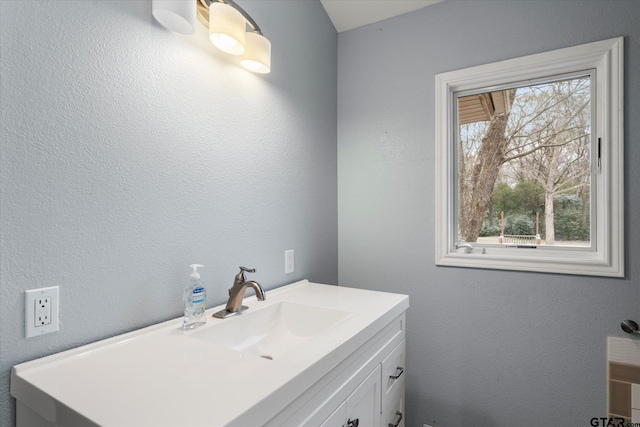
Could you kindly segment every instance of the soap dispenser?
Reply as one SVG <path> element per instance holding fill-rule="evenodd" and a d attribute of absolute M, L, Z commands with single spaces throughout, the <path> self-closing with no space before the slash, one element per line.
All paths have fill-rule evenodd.
<path fill-rule="evenodd" d="M 203 267 L 203 265 L 193 264 L 189 266 L 194 270 L 190 276 L 190 283 L 185 287 L 183 296 L 184 308 L 184 315 L 182 327 L 184 329 L 192 329 L 198 326 L 204 325 L 206 322 L 205 312 L 206 300 L 206 290 L 203 283 L 200 279 L 200 275 L 197 270 L 199 267 Z"/>

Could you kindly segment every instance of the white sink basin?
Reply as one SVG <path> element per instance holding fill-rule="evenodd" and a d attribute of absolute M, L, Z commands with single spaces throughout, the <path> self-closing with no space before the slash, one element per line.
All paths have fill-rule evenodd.
<path fill-rule="evenodd" d="M 181 329 L 182 319 L 178 318 L 81 347 L 14 366 L 11 375 L 11 395 L 16 397 L 19 418 L 27 426 L 122 426 L 125 419 L 127 425 L 141 427 L 200 425 L 239 427 L 262 425 L 295 406 L 296 411 L 301 409 L 295 402 L 313 386 L 329 376 L 342 374 L 343 370 L 333 371 L 371 341 L 401 340 L 404 335 L 404 318 L 390 326 L 408 307 L 408 296 L 312 283 L 305 280 L 269 291 L 267 301 L 256 301 L 252 295 L 243 302 L 250 308 L 242 314 L 225 319 L 209 318 L 206 325 L 190 330 Z M 225 307 L 221 305 L 207 310 L 209 316 Z M 259 357 L 268 355 L 273 361 Z"/>
<path fill-rule="evenodd" d="M 277 359 L 315 337 L 337 325 L 354 314 L 350 312 L 284 301 L 259 309 L 259 302 L 255 307 L 256 311 L 248 311 L 225 320 L 219 320 L 220 324 L 193 332 L 190 336 L 194 338 L 235 350 L 243 353 L 261 357 L 270 360 Z"/>

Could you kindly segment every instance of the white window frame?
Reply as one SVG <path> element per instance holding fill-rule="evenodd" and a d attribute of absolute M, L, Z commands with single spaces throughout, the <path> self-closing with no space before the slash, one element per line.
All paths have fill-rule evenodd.
<path fill-rule="evenodd" d="M 440 266 L 466 267 L 616 277 L 624 277 L 624 158 L 623 135 L 623 37 L 611 39 L 439 74 L 435 78 L 436 109 L 435 126 L 436 140 L 435 263 Z M 498 87 L 528 80 L 534 81 L 554 76 L 579 72 L 586 70 L 594 70 L 595 97 L 592 108 L 595 116 L 592 140 L 597 142 L 600 138 L 600 160 L 592 148 L 592 168 L 591 185 L 596 187 L 594 205 L 596 235 L 592 237 L 592 250 L 578 250 L 557 245 L 549 250 L 522 248 L 504 245 L 476 248 L 468 254 L 466 248 L 456 249 L 457 238 L 455 203 L 457 180 L 457 171 L 455 161 L 455 143 L 457 119 L 457 93 Z"/>

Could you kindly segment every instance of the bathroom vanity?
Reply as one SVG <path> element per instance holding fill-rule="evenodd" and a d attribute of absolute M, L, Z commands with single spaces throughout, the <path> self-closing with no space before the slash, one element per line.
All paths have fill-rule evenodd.
<path fill-rule="evenodd" d="M 408 296 L 312 283 L 305 280 L 267 292 L 267 301 L 258 301 L 252 296 L 243 301 L 250 308 L 242 314 L 225 319 L 210 318 L 221 306 L 207 310 L 208 324 L 192 330 L 181 330 L 180 318 L 43 358 L 14 366 L 11 379 L 11 393 L 17 400 L 17 427 L 86 426 L 142 427 L 147 426 L 311 426 L 338 427 L 403 426 L 405 370 L 405 312 L 409 305 Z"/>

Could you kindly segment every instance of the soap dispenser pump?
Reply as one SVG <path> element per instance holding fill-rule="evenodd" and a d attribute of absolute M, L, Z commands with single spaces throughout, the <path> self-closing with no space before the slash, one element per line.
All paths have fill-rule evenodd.
<path fill-rule="evenodd" d="M 183 296 L 184 308 L 184 314 L 182 328 L 185 329 L 192 329 L 198 326 L 204 325 L 206 322 L 205 312 L 206 302 L 206 290 L 200 278 L 200 274 L 196 270 L 204 265 L 196 264 L 189 265 L 193 270 L 190 276 L 190 283 L 185 287 Z"/>

